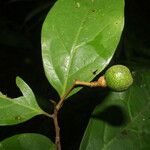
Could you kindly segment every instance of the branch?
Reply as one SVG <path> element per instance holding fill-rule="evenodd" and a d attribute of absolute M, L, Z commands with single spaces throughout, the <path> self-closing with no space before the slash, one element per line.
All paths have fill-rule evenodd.
<path fill-rule="evenodd" d="M 58 112 L 56 108 L 54 110 L 53 118 L 55 130 L 55 134 L 56 134 L 55 136 L 55 140 L 56 150 L 61 150 L 61 146 L 60 135 L 60 128 L 58 122 Z"/>
<path fill-rule="evenodd" d="M 101 76 L 97 81 L 91 82 L 87 82 L 76 80 L 73 84 L 62 97 L 58 103 L 57 104 L 54 102 L 53 101 L 54 105 L 54 114 L 53 112 L 52 116 L 54 123 L 56 136 L 55 137 L 55 142 L 56 148 L 57 150 L 61 150 L 60 132 L 60 128 L 58 122 L 58 115 L 59 111 L 63 105 L 64 101 L 71 92 L 75 87 L 76 86 L 82 86 L 97 87 L 106 87 L 106 82 L 104 76 Z"/>
<path fill-rule="evenodd" d="M 76 85 L 76 80 L 73 84 L 68 90 L 62 97 L 56 106 L 56 109 L 59 111 L 61 108 L 64 102 L 64 101 L 66 98 L 74 88 Z"/>

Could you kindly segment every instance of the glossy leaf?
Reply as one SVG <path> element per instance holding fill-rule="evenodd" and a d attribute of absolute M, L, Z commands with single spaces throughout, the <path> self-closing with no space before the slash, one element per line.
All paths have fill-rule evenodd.
<path fill-rule="evenodd" d="M 0 143 L 0 150 L 55 150 L 55 146 L 47 137 L 43 136 L 44 135 L 29 133 L 25 133 L 27 134 L 21 134 L 10 137 L 6 139 L 1 142 Z"/>
<path fill-rule="evenodd" d="M 149 90 L 150 92 L 150 71 L 146 70 L 147 71 L 140 71 L 133 73 L 135 74 L 134 81 L 134 85 L 130 89 L 125 92 L 111 92 L 109 96 L 105 99 L 104 103 L 96 107 L 92 115 L 86 130 L 80 146 L 80 150 L 137 150 L 146 150 L 150 149 L 150 145 L 149 141 L 150 137 L 150 95 Z"/>
<path fill-rule="evenodd" d="M 40 108 L 37 103 L 34 95 L 31 89 L 30 88 L 21 78 L 17 77 L 16 79 L 16 83 L 19 88 L 23 94 L 23 96 L 16 98 L 12 99 L 2 94 L 0 94 L 0 125 L 8 125 L 17 124 L 25 121 L 33 117 L 34 116 L 38 115 L 43 113 L 43 112 Z"/>
<path fill-rule="evenodd" d="M 76 79 L 84 81 L 89 81 L 91 80 L 106 67 L 113 55 L 120 39 L 121 33 L 123 28 L 124 20 L 124 0 L 77 0 L 58 0 L 54 6 L 49 12 L 43 25 L 42 32 L 42 54 L 44 67 L 46 75 L 49 81 L 52 85 L 57 91 L 61 97 L 73 83 Z M 78 91 L 75 89 L 74 93 Z"/>

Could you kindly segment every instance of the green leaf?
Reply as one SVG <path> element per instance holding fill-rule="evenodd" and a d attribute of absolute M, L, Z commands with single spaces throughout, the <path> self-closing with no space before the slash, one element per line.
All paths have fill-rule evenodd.
<path fill-rule="evenodd" d="M 24 134 L 21 134 L 10 137 L 6 139 L 1 142 L 0 143 L 0 149 L 3 150 L 54 150 L 56 149 L 54 144 L 46 137 L 42 135 L 38 134 L 28 133 Z"/>
<path fill-rule="evenodd" d="M 41 114 L 45 114 L 44 113 L 38 105 L 36 101 L 35 97 L 31 89 L 30 88 L 21 78 L 17 77 L 16 79 L 16 83 L 19 88 L 23 94 L 23 96 L 16 98 L 13 99 L 9 98 L 1 93 L 0 94 L 0 125 L 11 125 L 20 123 L 25 121 L 33 117 L 34 116 Z"/>
<path fill-rule="evenodd" d="M 149 90 L 150 92 L 150 71 L 146 70 L 147 71 L 140 71 L 134 72 L 135 76 L 133 85 L 130 89 L 125 92 L 111 92 L 108 97 L 104 101 L 104 103 L 96 107 L 92 115 L 84 135 L 80 146 L 80 150 L 137 150 L 146 150 L 150 149 L 150 145 L 149 141 L 150 137 L 150 95 Z"/>
<path fill-rule="evenodd" d="M 46 75 L 49 81 L 59 94 L 61 98 L 76 79 L 84 81 L 90 81 L 99 73 L 104 69 L 111 59 L 119 42 L 123 27 L 124 21 L 124 0 L 77 0 L 58 0 L 54 6 L 48 14 L 42 28 L 42 54 L 44 67 Z M 75 89 L 74 93 L 78 91 Z"/>

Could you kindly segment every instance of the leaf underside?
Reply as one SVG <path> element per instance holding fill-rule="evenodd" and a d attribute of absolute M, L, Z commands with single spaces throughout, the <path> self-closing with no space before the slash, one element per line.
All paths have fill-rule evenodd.
<path fill-rule="evenodd" d="M 91 80 L 104 69 L 111 59 L 119 42 L 123 27 L 124 23 L 124 0 L 77 0 L 58 0 L 54 6 L 50 11 L 47 16 L 44 22 L 42 30 L 42 51 L 43 63 L 46 75 L 46 76 L 51 84 L 57 91 L 61 98 L 67 90 L 72 85 L 75 80 L 89 81 Z M 80 89 L 75 89 L 71 95 Z"/>

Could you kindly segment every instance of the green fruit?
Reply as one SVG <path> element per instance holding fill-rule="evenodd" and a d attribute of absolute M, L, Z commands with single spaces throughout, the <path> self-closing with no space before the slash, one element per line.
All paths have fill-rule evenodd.
<path fill-rule="evenodd" d="M 115 65 L 111 67 L 106 71 L 105 76 L 106 83 L 108 87 L 115 91 L 123 91 L 127 89 L 128 87 L 132 85 L 133 81 L 133 79 L 130 71 L 126 66 L 120 65 Z"/>

